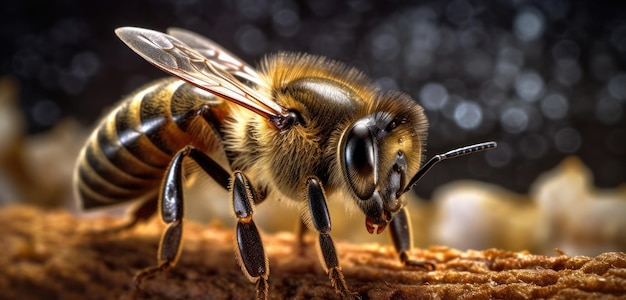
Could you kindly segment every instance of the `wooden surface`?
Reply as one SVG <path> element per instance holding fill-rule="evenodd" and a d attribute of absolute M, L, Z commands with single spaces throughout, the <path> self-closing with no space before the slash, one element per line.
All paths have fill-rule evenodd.
<path fill-rule="evenodd" d="M 0 207 L 0 299 L 253 299 L 254 287 L 244 276 L 235 260 L 233 237 L 234 230 L 216 225 L 203 225 L 187 222 L 184 231 L 184 248 L 178 265 L 169 272 L 145 281 L 141 290 L 136 290 L 132 284 L 132 276 L 140 269 L 155 264 L 159 238 L 164 227 L 157 219 L 125 232 L 104 236 L 92 236 L 89 232 L 111 227 L 124 221 L 113 217 L 81 218 L 62 210 L 46 211 L 24 206 Z M 520 299 L 543 298 L 578 299 L 626 299 L 626 253 L 607 253 L 594 257 L 570 256 L 565 255 L 539 256 L 521 252 L 510 252 L 491 249 L 483 251 L 459 251 L 444 247 L 434 247 L 412 251 L 415 258 L 432 260 L 438 269 L 431 272 L 401 267 L 391 247 L 372 244 L 355 245 L 337 241 L 337 249 L 347 282 L 352 290 L 359 293 L 363 299 Z M 302 253 L 296 251 L 292 233 L 262 234 L 270 262 L 270 299 L 338 299 L 319 263 L 312 237 L 307 239 L 307 246 Z"/>

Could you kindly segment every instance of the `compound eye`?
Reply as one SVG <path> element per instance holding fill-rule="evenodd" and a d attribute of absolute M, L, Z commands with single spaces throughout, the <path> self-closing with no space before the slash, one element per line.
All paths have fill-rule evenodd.
<path fill-rule="evenodd" d="M 377 146 L 375 142 L 374 137 L 369 128 L 365 123 L 356 123 L 349 131 L 345 139 L 342 155 L 343 168 L 349 184 L 354 192 L 360 199 L 365 200 L 369 199 L 374 192 L 377 181 Z"/>

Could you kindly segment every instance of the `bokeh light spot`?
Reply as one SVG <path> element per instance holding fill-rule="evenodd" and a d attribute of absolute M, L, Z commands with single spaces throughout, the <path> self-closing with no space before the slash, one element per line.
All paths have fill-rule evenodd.
<path fill-rule="evenodd" d="M 512 106 L 505 109 L 502 113 L 500 117 L 500 121 L 502 125 L 503 129 L 510 133 L 515 134 L 522 132 L 527 128 L 529 121 L 529 117 L 527 113 L 523 108 L 519 107 Z"/>
<path fill-rule="evenodd" d="M 617 99 L 626 100 L 626 74 L 622 73 L 612 77 L 609 81 L 608 85 L 608 89 L 611 95 Z"/>
<path fill-rule="evenodd" d="M 516 35 L 520 40 L 525 41 L 531 41 L 536 39 L 540 37 L 544 31 L 545 25 L 545 19 L 542 13 L 538 10 L 532 7 L 528 7 L 519 11 L 514 20 L 513 28 Z"/>
<path fill-rule="evenodd" d="M 503 167 L 509 164 L 512 158 L 513 154 L 513 150 L 509 144 L 505 142 L 498 142 L 498 147 L 492 150 L 485 152 L 485 156 L 486 160 L 489 165 L 494 168 Z"/>
<path fill-rule="evenodd" d="M 562 119 L 566 115 L 568 111 L 569 105 L 566 98 L 562 94 L 558 93 L 551 93 L 544 97 L 541 102 L 540 108 L 545 117 L 554 120 Z"/>
<path fill-rule="evenodd" d="M 391 33 L 383 32 L 385 33 L 380 33 L 374 36 L 371 44 L 372 56 L 376 59 L 382 61 L 388 61 L 392 60 L 396 58 L 399 52 L 400 44 L 397 37 Z"/>
<path fill-rule="evenodd" d="M 536 101 L 541 94 L 544 86 L 544 82 L 540 75 L 534 71 L 527 71 L 518 75 L 515 81 L 515 90 L 518 96 L 522 99 L 529 102 Z"/>
<path fill-rule="evenodd" d="M 455 110 L 454 117 L 455 123 L 461 128 L 468 130 L 477 128 L 480 124 L 484 115 L 480 106 L 474 102 L 464 101 L 457 106 Z"/>
<path fill-rule="evenodd" d="M 432 82 L 424 85 L 421 90 L 419 96 L 422 106 L 428 110 L 439 110 L 445 105 L 448 100 L 448 93 L 445 87 L 438 83 Z"/>
<path fill-rule="evenodd" d="M 580 147 L 582 143 L 582 138 L 579 132 L 572 128 L 567 127 L 560 130 L 556 133 L 554 140 L 555 145 L 558 150 L 563 153 L 570 154 L 575 153 Z"/>
<path fill-rule="evenodd" d="M 45 127 L 51 126 L 57 122 L 61 115 L 61 110 L 57 103 L 46 99 L 37 102 L 33 107 L 31 113 L 33 120 L 39 125 Z"/>
<path fill-rule="evenodd" d="M 245 25 L 240 27 L 235 34 L 235 36 L 238 46 L 246 53 L 252 55 L 259 55 L 263 53 L 267 49 L 268 43 L 267 39 L 265 35 L 261 30 L 254 26 L 250 25 Z"/>
<path fill-rule="evenodd" d="M 620 25 L 615 28 L 611 33 L 611 37 L 610 37 L 612 45 L 619 51 L 623 53 L 626 53 L 626 25 Z"/>
<path fill-rule="evenodd" d="M 580 48 L 577 43 L 571 40 L 561 40 L 555 44 L 552 48 L 552 53 L 554 60 L 567 59 L 578 60 L 580 53 Z"/>
<path fill-rule="evenodd" d="M 463 0 L 454 0 L 450 1 L 446 8 L 446 16 L 449 21 L 458 25 L 464 24 L 471 20 L 473 12 L 473 8 L 470 2 Z"/>
<path fill-rule="evenodd" d="M 624 113 L 624 105 L 621 101 L 607 95 L 602 97 L 600 97 L 596 104 L 595 111 L 596 118 L 601 122 L 605 124 L 610 125 L 618 122 L 622 117 Z"/>
<path fill-rule="evenodd" d="M 558 82 L 565 86 L 570 86 L 575 84 L 581 80 L 582 76 L 582 71 L 580 66 L 576 60 L 570 59 L 558 59 L 554 67 L 554 76 Z"/>
<path fill-rule="evenodd" d="M 519 149 L 522 155 L 529 159 L 537 159 L 543 157 L 547 153 L 548 149 L 548 140 L 544 136 L 537 134 L 531 134 L 521 138 L 519 146 Z"/>
<path fill-rule="evenodd" d="M 281 9 L 272 16 L 273 25 L 276 32 L 280 35 L 284 37 L 290 37 L 295 35 L 299 31 L 300 27 L 300 19 L 298 15 L 294 10 L 288 9 Z"/>

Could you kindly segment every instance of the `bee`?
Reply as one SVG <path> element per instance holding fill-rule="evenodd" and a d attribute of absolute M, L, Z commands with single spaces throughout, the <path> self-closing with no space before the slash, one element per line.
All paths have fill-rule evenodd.
<path fill-rule="evenodd" d="M 173 267 L 180 256 L 184 212 L 183 177 L 191 169 L 205 173 L 229 193 L 229 202 L 236 218 L 236 256 L 243 273 L 255 284 L 257 299 L 268 299 L 269 266 L 260 235 L 253 217 L 255 207 L 269 197 L 293 200 L 303 208 L 303 224 L 317 233 L 317 243 L 321 264 L 336 292 L 344 296 L 359 296 L 349 290 L 342 272 L 331 236 L 331 222 L 326 202 L 336 199 L 361 210 L 365 216 L 365 228 L 371 234 L 380 234 L 388 226 L 400 261 L 405 265 L 434 269 L 433 263 L 411 259 L 411 229 L 404 196 L 431 167 L 441 160 L 496 147 L 494 142 L 481 143 L 437 155 L 421 167 L 428 123 L 422 107 L 408 95 L 400 92 L 381 92 L 367 76 L 355 69 L 327 58 L 306 54 L 280 53 L 263 58 L 258 69 L 253 68 L 211 40 L 182 29 L 169 29 L 168 34 L 140 28 L 125 27 L 115 30 L 121 40 L 146 60 L 173 76 L 150 84 L 125 98 L 98 126 L 87 141 L 79 156 L 75 173 L 75 186 L 83 207 L 87 209 L 129 201 L 141 202 L 125 229 L 158 213 L 167 226 L 159 244 L 157 265 L 138 272 L 134 279 L 137 288 L 145 278 Z M 220 157 L 225 157 L 226 163 L 220 162 Z"/>

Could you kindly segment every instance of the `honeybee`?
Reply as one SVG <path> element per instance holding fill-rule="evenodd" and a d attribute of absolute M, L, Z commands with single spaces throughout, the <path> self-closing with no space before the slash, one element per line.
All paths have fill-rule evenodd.
<path fill-rule="evenodd" d="M 435 156 L 420 169 L 427 128 L 427 119 L 421 106 L 408 95 L 398 92 L 381 92 L 371 80 L 356 69 L 326 58 L 307 54 L 280 53 L 266 57 L 256 70 L 212 41 L 189 31 L 171 28 L 167 34 L 140 28 L 124 27 L 116 30 L 116 34 L 133 50 L 148 61 L 174 77 L 157 81 L 126 97 L 100 124 L 87 141 L 78 159 L 75 175 L 75 186 L 83 207 L 88 209 L 128 201 L 141 201 L 127 228 L 154 215 L 158 210 L 167 227 L 160 242 L 157 266 L 144 269 L 134 277 L 138 287 L 145 278 L 175 266 L 181 252 L 184 204 L 183 177 L 193 163 L 229 192 L 229 199 L 236 219 L 236 254 L 243 273 L 255 284 L 257 299 L 267 299 L 269 267 L 260 236 L 253 219 L 254 207 L 269 197 L 289 199 L 300 204 L 304 212 L 302 222 L 318 233 L 317 243 L 322 265 L 336 291 L 344 296 L 359 296 L 350 291 L 342 273 L 331 236 L 331 222 L 326 202 L 335 198 L 364 212 L 366 231 L 379 234 L 389 225 L 394 246 L 403 265 L 432 269 L 435 265 L 410 258 L 411 232 L 404 194 L 435 164 L 441 160 L 496 147 L 494 142 L 473 145 Z M 227 165 L 219 163 L 219 156 L 226 157 Z"/>

